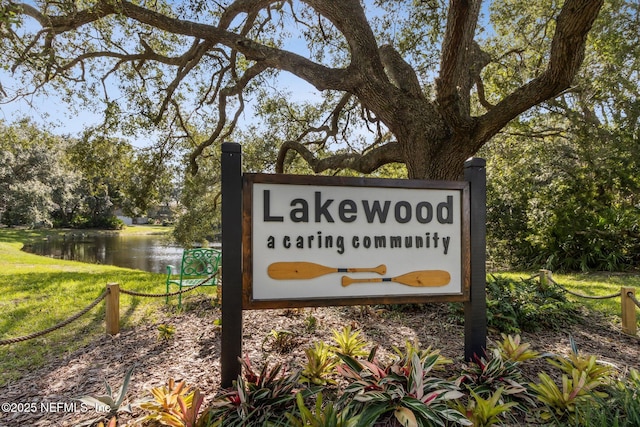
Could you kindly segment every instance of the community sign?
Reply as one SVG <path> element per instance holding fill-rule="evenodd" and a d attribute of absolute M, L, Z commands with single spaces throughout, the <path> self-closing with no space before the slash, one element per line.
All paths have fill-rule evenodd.
<path fill-rule="evenodd" d="M 469 301 L 469 183 L 453 181 L 398 180 L 257 174 L 243 174 L 243 308 L 263 308 L 445 301 Z"/>

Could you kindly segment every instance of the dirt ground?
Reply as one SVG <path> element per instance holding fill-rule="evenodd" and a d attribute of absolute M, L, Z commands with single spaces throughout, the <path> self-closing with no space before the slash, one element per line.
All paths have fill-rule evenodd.
<path fill-rule="evenodd" d="M 0 427 L 29 426 L 72 426 L 99 416 L 101 412 L 83 406 L 72 399 L 80 396 L 105 394 L 104 379 L 117 391 L 127 369 L 135 365 L 125 404 L 150 396 L 149 389 L 165 384 L 169 378 L 184 379 L 187 383 L 199 387 L 209 400 L 219 391 L 220 375 L 221 328 L 216 324 L 221 312 L 203 297 L 190 300 L 182 313 L 168 310 L 159 315 L 160 321 L 121 331 L 118 336 L 102 336 L 86 347 L 52 361 L 48 365 L 25 373 L 21 379 L 0 388 L 0 403 L 22 404 L 23 413 L 0 411 Z M 423 347 L 432 346 L 459 365 L 463 358 L 464 327 L 450 322 L 444 305 L 431 305 L 426 312 L 402 312 L 359 307 L 330 307 L 295 311 L 277 310 L 245 311 L 243 325 L 243 351 L 258 368 L 265 362 L 284 362 L 296 369 L 305 360 L 304 349 L 320 339 L 332 344 L 332 330 L 339 330 L 348 325 L 361 330 L 362 338 L 380 345 L 379 356 L 384 357 L 391 355 L 392 346 L 404 346 L 406 340 L 418 340 Z M 623 334 L 620 327 L 595 314 L 585 314 L 583 321 L 567 330 L 523 334 L 523 339 L 539 352 L 569 354 L 569 337 L 573 336 L 582 353 L 596 354 L 599 359 L 623 369 L 633 367 L 640 370 L 640 338 Z M 294 341 L 290 352 L 282 354 L 273 350 L 265 338 L 271 335 L 271 331 L 289 331 Z M 159 324 L 175 325 L 175 334 L 167 341 L 159 340 Z M 120 419 L 131 420 L 142 413 L 134 407 L 134 413 Z M 315 318 L 316 329 L 310 329 L 311 316 Z M 491 333 L 488 340 L 499 340 L 499 335 Z M 535 368 L 529 375 L 535 381 Z"/>

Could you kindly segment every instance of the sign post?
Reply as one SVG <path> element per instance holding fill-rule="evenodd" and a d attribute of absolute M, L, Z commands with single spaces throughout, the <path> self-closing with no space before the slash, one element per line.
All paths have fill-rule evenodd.
<path fill-rule="evenodd" d="M 470 201 L 471 217 L 470 221 L 471 261 L 470 271 L 471 281 L 470 299 L 464 303 L 465 321 L 465 335 L 464 356 L 467 361 L 472 361 L 474 356 L 483 356 L 486 348 L 487 323 L 486 304 L 486 161 L 481 158 L 471 158 L 464 163 L 464 180 L 470 183 Z"/>
<path fill-rule="evenodd" d="M 222 313 L 221 372 L 221 387 L 230 388 L 241 372 L 241 366 L 238 359 L 242 354 L 242 205 L 242 186 L 241 145 L 236 143 L 223 143 L 221 164 L 222 210 Z"/>

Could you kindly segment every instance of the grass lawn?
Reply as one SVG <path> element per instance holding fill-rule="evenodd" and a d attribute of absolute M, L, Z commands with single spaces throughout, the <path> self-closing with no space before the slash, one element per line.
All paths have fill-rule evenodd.
<path fill-rule="evenodd" d="M 102 294 L 107 283 L 119 283 L 123 289 L 149 293 L 161 293 L 165 291 L 165 275 L 115 267 L 60 260 L 29 254 L 21 251 L 23 244 L 34 239 L 39 239 L 71 232 L 78 233 L 78 230 L 15 230 L 0 228 L 0 330 L 0 340 L 25 336 L 51 327 L 79 312 Z M 0 346 L 0 387 L 20 375 L 20 371 L 37 368 L 51 358 L 79 348 L 105 332 L 104 310 L 106 305 L 102 301 L 85 315 L 61 329 L 40 337 L 19 343 Z M 164 298 L 140 298 L 121 294 L 120 301 L 121 326 L 126 327 L 145 321 L 154 321 L 156 311 L 164 305 Z M 132 226 L 123 230 L 123 234 L 146 233 L 168 233 L 168 227 Z M 86 231 L 93 234 L 98 231 Z"/>
<path fill-rule="evenodd" d="M 554 282 L 571 291 L 588 296 L 609 296 L 620 292 L 622 287 L 634 287 L 636 290 L 636 298 L 640 299 L 640 273 L 621 273 L 599 272 L 595 273 L 551 274 Z M 569 299 L 594 311 L 598 311 L 604 314 L 614 322 L 619 324 L 621 321 L 621 297 L 617 297 L 604 299 L 591 299 L 579 297 L 568 294 Z M 510 273 L 499 273 L 499 275 L 515 278 L 529 278 L 533 273 L 512 272 Z M 636 320 L 640 326 L 640 309 L 636 309 Z"/>
<path fill-rule="evenodd" d="M 165 274 L 156 274 L 110 266 L 89 264 L 60 260 L 28 254 L 20 250 L 25 242 L 61 234 L 82 232 L 77 230 L 24 230 L 0 229 L 0 336 L 0 340 L 25 336 L 48 328 L 68 318 L 86 307 L 103 292 L 107 283 L 119 283 L 121 288 L 149 293 L 164 293 Z M 85 315 L 61 329 L 44 336 L 14 344 L 0 346 L 0 387 L 20 376 L 22 371 L 35 369 L 53 358 L 76 349 L 105 333 L 104 306 L 102 302 Z M 621 286 L 635 287 L 640 296 L 640 274 L 599 274 L 588 274 L 554 275 L 554 280 L 571 290 L 590 295 L 606 295 L 619 292 Z M 120 306 L 121 327 L 126 328 L 145 322 L 153 322 L 157 317 L 156 313 L 164 304 L 164 298 L 144 298 L 121 295 Z M 620 323 L 620 297 L 604 300 L 590 300 L 569 296 L 590 309 L 600 311 L 611 317 L 613 321 Z M 147 233 L 166 233 L 170 230 L 166 227 L 135 226 L 124 229 L 124 234 Z M 532 273 L 500 273 L 508 276 L 526 278 Z M 637 312 L 637 318 L 640 323 L 640 308 Z"/>

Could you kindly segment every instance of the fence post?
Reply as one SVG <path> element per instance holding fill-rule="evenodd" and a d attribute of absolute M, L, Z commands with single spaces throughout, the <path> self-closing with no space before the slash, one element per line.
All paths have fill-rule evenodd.
<path fill-rule="evenodd" d="M 106 307 L 106 311 L 105 315 L 106 319 L 106 333 L 110 335 L 115 335 L 119 333 L 119 283 L 108 283 L 107 288 L 108 292 L 105 301 Z"/>
<path fill-rule="evenodd" d="M 539 272 L 540 288 L 544 290 L 548 287 L 551 281 L 551 271 L 549 270 L 544 269 L 540 269 Z"/>
<path fill-rule="evenodd" d="M 636 306 L 634 301 L 628 294 L 635 296 L 635 288 L 631 287 L 621 287 L 621 309 L 622 325 L 622 329 L 625 334 L 634 335 L 635 337 L 637 328 L 636 323 Z"/>

